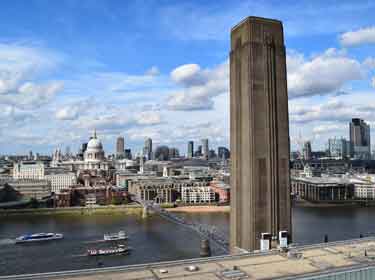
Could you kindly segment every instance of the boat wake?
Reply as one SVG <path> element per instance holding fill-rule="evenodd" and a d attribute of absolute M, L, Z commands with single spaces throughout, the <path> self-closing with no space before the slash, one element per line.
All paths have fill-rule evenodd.
<path fill-rule="evenodd" d="M 7 239 L 0 239 L 0 246 L 2 245 L 6 245 L 15 244 L 15 240 L 13 239 L 5 238 Z"/>

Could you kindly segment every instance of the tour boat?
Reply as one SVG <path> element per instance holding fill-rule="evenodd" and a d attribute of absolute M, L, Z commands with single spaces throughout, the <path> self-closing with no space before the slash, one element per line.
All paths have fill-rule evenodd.
<path fill-rule="evenodd" d="M 125 254 L 129 252 L 130 250 L 130 248 L 125 246 L 126 245 L 118 245 L 118 247 L 117 248 L 101 249 L 88 249 L 87 251 L 87 255 L 90 256 L 111 255 L 118 254 Z"/>
<path fill-rule="evenodd" d="M 37 233 L 35 234 L 29 234 L 20 236 L 15 239 L 15 243 L 19 243 L 36 242 L 47 241 L 54 240 L 58 240 L 63 238 L 63 234 L 59 233 Z"/>
<path fill-rule="evenodd" d="M 128 238 L 125 232 L 123 231 L 119 231 L 118 233 L 110 234 L 104 234 L 104 241 L 111 241 L 126 240 Z"/>

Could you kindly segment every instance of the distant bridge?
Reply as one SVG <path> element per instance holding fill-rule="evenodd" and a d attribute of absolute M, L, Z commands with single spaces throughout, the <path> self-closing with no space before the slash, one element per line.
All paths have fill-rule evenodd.
<path fill-rule="evenodd" d="M 180 216 L 174 214 L 164 209 L 158 204 L 153 200 L 147 200 L 149 201 L 142 200 L 132 195 L 132 200 L 142 205 L 144 209 L 144 215 L 147 215 L 147 211 L 151 210 L 166 220 L 176 224 L 190 229 L 194 231 L 198 234 L 204 239 L 206 239 L 213 243 L 219 249 L 225 254 L 229 254 L 229 242 L 227 237 L 224 233 L 219 230 L 214 226 L 203 224 L 198 223 L 190 221 Z"/>

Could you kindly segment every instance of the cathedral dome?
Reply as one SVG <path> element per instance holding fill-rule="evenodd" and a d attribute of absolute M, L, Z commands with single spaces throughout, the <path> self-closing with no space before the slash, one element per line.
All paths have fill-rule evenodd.
<path fill-rule="evenodd" d="M 88 141 L 87 148 L 84 154 L 84 158 L 85 162 L 100 162 L 104 160 L 105 158 L 103 147 L 103 146 L 100 140 L 98 138 L 97 140 L 96 132 L 95 130 L 93 137 Z"/>
<path fill-rule="evenodd" d="M 96 138 L 92 138 L 88 143 L 87 145 L 87 149 L 91 149 L 102 150 L 103 148 L 102 144 L 100 140 Z"/>

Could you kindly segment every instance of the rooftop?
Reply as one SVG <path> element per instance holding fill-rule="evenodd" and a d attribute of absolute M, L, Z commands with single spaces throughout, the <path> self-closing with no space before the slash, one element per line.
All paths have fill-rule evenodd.
<path fill-rule="evenodd" d="M 375 268 L 375 237 L 305 246 L 295 247 L 291 250 L 292 257 L 278 251 L 272 251 L 264 253 L 254 253 L 235 256 L 226 256 L 169 262 L 96 269 L 22 276 L 0 277 L 0 280 L 9 279 L 17 280 L 26 279 L 49 279 L 72 280 L 131 280 L 140 279 L 147 280 L 166 279 L 170 280 L 185 279 L 193 280 L 198 279 L 218 280 L 223 279 L 298 279 L 302 277 L 321 275 L 345 271 L 371 268 Z M 247 275 L 249 278 L 228 278 L 224 275 L 237 274 Z M 188 271 L 189 266 L 197 266 L 197 271 Z"/>

